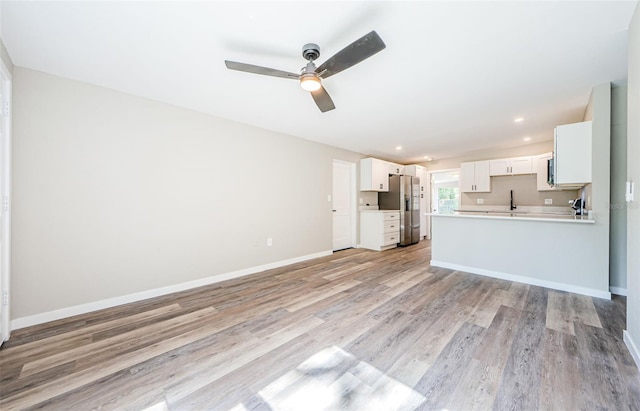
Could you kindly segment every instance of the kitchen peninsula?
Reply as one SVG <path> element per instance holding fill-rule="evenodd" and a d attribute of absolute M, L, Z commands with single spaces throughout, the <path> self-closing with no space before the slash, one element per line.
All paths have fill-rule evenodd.
<path fill-rule="evenodd" d="M 555 128 L 553 156 L 546 154 L 535 156 L 537 167 L 531 168 L 536 177 L 529 183 L 531 188 L 501 179 L 530 178 L 534 177 L 504 177 L 491 172 L 491 159 L 478 158 L 474 165 L 474 184 L 460 187 L 462 207 L 479 209 L 483 207 L 492 208 L 500 201 L 497 210 L 507 212 L 482 215 L 478 213 L 432 214 L 432 265 L 457 270 L 607 299 L 611 299 L 611 290 L 626 293 L 626 280 L 617 277 L 615 287 L 610 280 L 610 267 L 611 151 L 611 83 L 604 83 L 593 88 L 581 123 L 562 125 Z M 550 210 L 547 195 L 561 196 L 566 192 L 581 199 L 581 208 L 586 203 L 587 217 L 540 215 Z M 550 191 L 524 198 L 527 193 L 540 192 L 551 175 L 553 186 Z M 554 206 L 567 204 L 566 198 L 552 198 Z M 516 167 L 514 156 L 505 171 L 515 173 Z M 461 182 L 468 181 L 466 170 L 461 163 Z M 509 190 L 515 195 L 509 206 Z M 482 178 L 491 180 L 486 188 Z M 489 160 L 489 169 L 486 173 L 485 160 Z M 513 211 L 530 213 L 510 215 Z M 526 211 L 524 204 L 535 208 Z M 578 187 L 579 191 L 570 191 L 571 187 Z"/>
<path fill-rule="evenodd" d="M 432 232 L 433 236 L 431 265 L 451 269 L 603 298 L 610 299 L 608 271 L 599 269 L 599 264 L 594 263 L 601 252 L 597 244 L 587 240 L 593 237 L 596 220 L 580 216 L 537 213 L 513 213 L 507 210 L 498 210 L 491 212 L 460 212 L 448 214 L 432 214 Z"/>

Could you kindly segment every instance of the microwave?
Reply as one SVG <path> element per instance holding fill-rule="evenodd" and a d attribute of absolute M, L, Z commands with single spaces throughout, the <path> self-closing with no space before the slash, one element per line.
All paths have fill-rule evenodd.
<path fill-rule="evenodd" d="M 555 184 L 555 158 L 553 157 L 547 160 L 547 182 L 550 186 L 554 186 Z"/>

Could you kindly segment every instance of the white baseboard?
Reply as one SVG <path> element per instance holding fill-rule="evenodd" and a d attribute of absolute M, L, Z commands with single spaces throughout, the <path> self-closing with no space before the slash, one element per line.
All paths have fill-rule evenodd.
<path fill-rule="evenodd" d="M 627 290 L 626 288 L 616 287 L 610 286 L 609 289 L 612 294 L 623 296 L 627 296 Z"/>
<path fill-rule="evenodd" d="M 439 261 L 431 260 L 430 264 L 434 266 L 460 271 L 511 281 L 549 288 L 564 291 L 596 297 L 606 299 L 611 299 L 611 293 L 609 292 L 562 283 L 506 273 L 471 267 Z"/>
<path fill-rule="evenodd" d="M 216 275 L 200 279 L 163 287 L 126 295 L 69 307 L 15 319 L 11 321 L 11 329 L 14 330 L 44 323 L 121 305 L 191 289 L 253 274 L 272 269 L 312 259 L 330 255 L 334 252 L 329 250 L 281 261 Z"/>
<path fill-rule="evenodd" d="M 633 340 L 627 330 L 623 330 L 623 339 L 635 362 L 637 367 L 640 367 L 640 350 L 638 350 L 638 347 Z"/>

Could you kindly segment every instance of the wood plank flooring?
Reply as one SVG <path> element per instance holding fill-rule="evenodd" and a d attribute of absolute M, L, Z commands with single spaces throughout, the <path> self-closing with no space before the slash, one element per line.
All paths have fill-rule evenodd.
<path fill-rule="evenodd" d="M 431 244 L 425 240 L 418 245 L 381 252 L 355 249 L 234 280 L 16 331 L 0 350 L 0 409 L 111 410 L 423 410 L 640 410 L 640 381 L 639 372 L 621 338 L 625 323 L 625 299 L 620 297 L 608 301 L 429 266 Z"/>

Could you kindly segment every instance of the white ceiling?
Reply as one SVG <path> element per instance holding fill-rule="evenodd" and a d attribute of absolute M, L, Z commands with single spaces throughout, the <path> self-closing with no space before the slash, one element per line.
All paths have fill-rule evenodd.
<path fill-rule="evenodd" d="M 621 82 L 626 80 L 627 27 L 637 1 L 613 1 L 391 2 L 354 1 L 342 2 L 251 2 L 67 1 L 1 1 L 2 40 L 16 65 L 98 85 L 401 163 L 423 162 L 426 155 L 437 159 L 472 151 L 534 143 L 552 139 L 554 125 L 581 120 L 591 87 L 606 81 Z M 372 29 L 377 31 L 388 47 L 362 63 L 323 81 L 337 108 L 321 114 L 310 96 L 294 81 L 227 70 L 223 61 L 227 59 L 296 72 L 306 63 L 301 56 L 302 45 L 313 41 L 321 46 L 320 63 Z M 516 116 L 525 120 L 514 124 Z"/>

